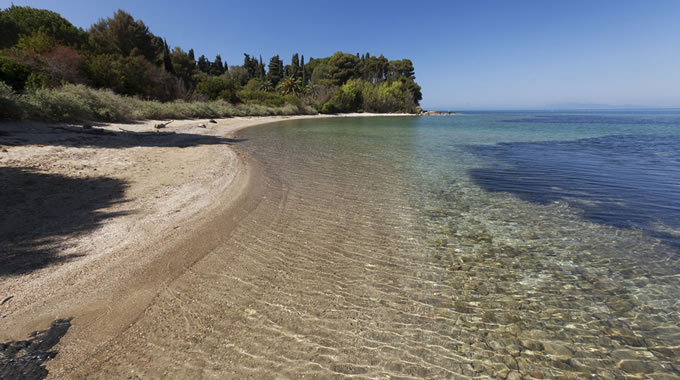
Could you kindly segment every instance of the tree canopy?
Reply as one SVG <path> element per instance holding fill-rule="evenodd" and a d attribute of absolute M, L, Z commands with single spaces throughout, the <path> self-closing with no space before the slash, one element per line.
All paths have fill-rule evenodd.
<path fill-rule="evenodd" d="M 28 7 L 12 6 L 0 12 L 0 80 L 18 91 L 46 86 L 53 87 L 68 83 L 80 83 L 99 88 L 107 88 L 121 94 L 165 101 L 177 99 L 220 99 L 235 103 L 241 102 L 280 105 L 286 102 L 310 105 L 323 112 L 351 112 L 360 111 L 383 112 L 415 112 L 422 97 L 420 86 L 415 81 L 414 65 L 410 59 L 389 60 L 382 55 L 374 56 L 368 53 L 351 54 L 339 51 L 328 57 L 307 59 L 296 51 L 286 63 L 278 54 L 265 61 L 260 57 L 245 52 L 242 66 L 229 66 L 218 53 L 212 61 L 202 53 L 197 59 L 193 49 L 183 50 L 180 46 L 171 47 L 165 39 L 152 33 L 150 29 L 143 21 L 120 9 L 109 17 L 100 19 L 86 31 L 76 27 L 55 12 Z"/>

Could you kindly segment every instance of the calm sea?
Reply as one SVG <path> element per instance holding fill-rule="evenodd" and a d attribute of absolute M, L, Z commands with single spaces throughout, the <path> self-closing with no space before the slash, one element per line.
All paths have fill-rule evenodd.
<path fill-rule="evenodd" d="M 450 367 L 454 374 L 504 376 L 492 368 L 500 361 L 511 371 L 517 361 L 525 377 L 532 369 L 549 377 L 576 373 L 614 377 L 680 371 L 680 110 L 665 111 L 555 112 L 479 112 L 447 117 L 402 117 L 317 120 L 285 123 L 266 128 L 254 128 L 243 132 L 259 159 L 291 184 L 291 192 L 304 185 L 311 199 L 322 193 L 340 199 L 363 200 L 357 221 L 346 220 L 343 202 L 317 204 L 318 211 L 336 215 L 315 222 L 344 224 L 348 232 L 361 228 L 361 213 L 368 219 L 383 213 L 387 224 L 403 218 L 399 231 L 415 244 L 407 248 L 411 254 L 431 256 L 449 275 L 441 284 L 450 289 L 432 288 L 429 302 L 452 309 L 441 329 L 464 325 L 480 344 L 478 348 L 455 348 L 449 353 L 483 361 L 472 373 Z M 355 242 L 376 251 L 391 249 L 377 234 Z M 509 366 L 501 356 L 510 353 L 515 359 Z M 404 325 L 404 333 L 421 327 Z M 427 296 L 412 291 L 411 296 L 417 299 Z M 443 373 L 425 372 L 436 377 Z"/>
<path fill-rule="evenodd" d="M 680 111 L 652 112 L 548 112 L 470 113 L 448 117 L 395 117 L 341 118 L 291 121 L 243 130 L 238 148 L 257 164 L 258 205 L 222 244 L 169 286 L 124 335 L 106 370 L 113 378 L 134 373 L 143 376 L 239 378 L 532 378 L 677 378 L 680 374 Z"/>

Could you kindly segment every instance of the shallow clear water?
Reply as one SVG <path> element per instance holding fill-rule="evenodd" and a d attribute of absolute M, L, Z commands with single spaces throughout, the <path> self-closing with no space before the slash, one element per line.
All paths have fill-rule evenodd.
<path fill-rule="evenodd" d="M 218 251 L 207 256 L 165 291 L 127 334 L 136 343 L 99 360 L 124 364 L 108 367 L 104 374 L 169 372 L 177 376 L 230 377 L 283 377 L 510 378 L 676 378 L 680 371 L 680 112 L 544 113 L 483 113 L 446 117 L 349 118 L 294 121 L 242 131 L 242 149 L 263 166 L 262 201 Z M 150 358 L 144 364 L 134 362 L 138 357 Z"/>

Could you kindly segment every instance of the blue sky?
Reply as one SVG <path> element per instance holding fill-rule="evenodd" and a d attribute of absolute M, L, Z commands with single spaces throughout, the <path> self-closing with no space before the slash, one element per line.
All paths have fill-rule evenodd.
<path fill-rule="evenodd" d="M 262 56 L 266 60 L 277 53 L 287 61 L 297 51 L 307 58 L 328 56 L 337 51 L 383 54 L 390 59 L 410 58 L 414 62 L 417 79 L 423 89 L 423 106 L 428 109 L 477 109 L 534 108 L 567 103 L 589 103 L 659 107 L 680 107 L 680 0 L 501 1 L 333 1 L 213 1 L 178 2 L 149 0 L 86 1 L 82 0 L 13 0 L 14 5 L 26 5 L 56 11 L 79 27 L 87 28 L 100 18 L 111 16 L 119 7 L 144 21 L 153 33 L 166 38 L 170 45 L 193 50 L 212 59 L 217 53 L 230 64 L 242 64 L 244 52 Z M 6 9 L 12 2 L 2 0 L 0 4 Z"/>

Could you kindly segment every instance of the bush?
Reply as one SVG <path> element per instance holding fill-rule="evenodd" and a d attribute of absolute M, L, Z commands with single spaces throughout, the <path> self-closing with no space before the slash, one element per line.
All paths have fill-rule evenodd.
<path fill-rule="evenodd" d="M 283 106 L 286 102 L 284 97 L 281 96 L 274 93 L 266 92 L 261 90 L 257 90 L 245 88 L 237 92 L 237 96 L 241 102 L 246 103 L 257 103 L 269 106 Z"/>
<path fill-rule="evenodd" d="M 224 100 L 187 102 L 180 100 L 165 103 L 152 100 L 143 100 L 133 97 L 119 95 L 110 90 L 94 89 L 81 85 L 67 84 L 60 88 L 42 88 L 30 90 L 23 94 L 17 94 L 5 82 L 0 82 L 0 118 L 12 120 L 27 119 L 54 122 L 107 121 L 120 121 L 146 119 L 154 119 L 219 118 L 237 116 L 254 116 L 312 114 L 314 110 L 301 104 L 296 97 L 283 97 L 284 102 L 292 102 L 281 106 L 269 106 L 258 104 L 244 104 L 236 106 Z M 291 103 L 296 100 L 299 104 Z"/>
<path fill-rule="evenodd" d="M 0 80 L 11 87 L 15 91 L 22 91 L 31 72 L 30 68 L 17 62 L 13 59 L 5 56 L 0 55 Z"/>
<path fill-rule="evenodd" d="M 211 100 L 222 99 L 234 103 L 238 102 L 239 100 L 236 94 L 238 85 L 237 85 L 236 81 L 227 75 L 223 75 L 218 77 L 209 77 L 199 83 L 196 88 L 196 92 L 206 95 Z"/>
<path fill-rule="evenodd" d="M 9 85 L 4 82 L 0 81 L 0 120 L 7 119 L 18 119 L 22 117 L 22 111 L 20 106 L 17 102 L 17 97 L 13 90 Z"/>
<path fill-rule="evenodd" d="M 328 102 L 324 104 L 321 110 L 322 113 L 342 113 L 357 112 L 361 111 L 362 101 L 362 94 L 367 83 L 360 80 L 350 80 L 342 86 Z"/>

